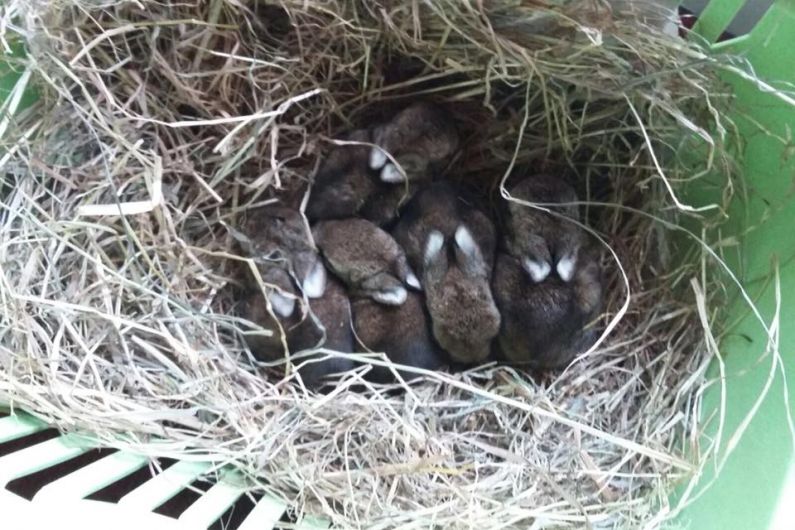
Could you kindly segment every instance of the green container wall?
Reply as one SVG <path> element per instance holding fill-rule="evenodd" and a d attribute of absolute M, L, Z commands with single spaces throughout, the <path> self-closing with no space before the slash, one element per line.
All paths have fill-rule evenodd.
<path fill-rule="evenodd" d="M 783 150 L 780 142 L 760 132 L 753 120 L 775 135 L 790 138 L 795 127 L 795 107 L 736 75 L 725 75 L 736 91 L 735 118 L 746 143 L 742 165 L 748 188 L 747 198 L 735 201 L 724 234 L 742 234 L 737 261 L 733 264 L 747 290 L 757 301 L 764 319 L 768 324 L 776 313 L 775 286 L 765 281 L 770 275 L 774 258 L 780 263 L 781 298 L 779 347 L 784 366 L 776 370 L 770 391 L 715 481 L 715 466 L 708 466 L 696 490 L 711 486 L 679 516 L 679 520 L 684 526 L 696 529 L 768 529 L 776 521 L 778 528 L 795 528 L 795 497 L 789 499 L 795 478 L 795 455 L 787 418 L 787 406 L 794 415 L 795 407 L 785 402 L 783 372 L 789 381 L 795 381 L 795 274 L 795 158 L 795 146 Z M 736 330 L 721 343 L 726 375 L 726 422 L 724 433 L 734 432 L 752 408 L 770 376 L 771 366 L 769 358 L 759 361 L 766 347 L 767 337 L 759 322 L 749 315 L 745 303 L 738 299 L 730 313 L 730 319 L 742 319 Z M 747 57 L 760 78 L 795 83 L 795 1 L 777 0 L 749 35 L 713 46 L 714 53 L 731 52 Z M 712 0 L 693 29 L 710 42 L 715 41 L 744 4 L 744 0 Z M 705 397 L 703 415 L 711 415 L 718 409 L 721 397 L 719 388 L 715 385 Z M 717 422 L 712 422 L 705 436 L 705 441 L 715 434 Z M 730 443 L 725 435 L 720 450 L 725 451 Z M 718 377 L 717 366 L 713 366 L 710 376 Z M 747 227 L 755 228 L 745 234 Z"/>
<path fill-rule="evenodd" d="M 776 372 L 770 392 L 715 481 L 715 466 L 707 467 L 696 489 L 705 491 L 684 509 L 677 520 L 684 526 L 696 529 L 768 529 L 776 515 L 781 521 L 780 509 L 789 507 L 784 497 L 788 481 L 795 479 L 795 455 L 792 437 L 788 429 L 782 372 L 795 382 L 795 306 L 792 295 L 795 291 L 795 199 L 795 160 L 790 156 L 795 150 L 783 151 L 779 142 L 762 133 L 745 117 L 750 117 L 777 136 L 788 137 L 795 126 L 795 108 L 740 77 L 727 75 L 726 79 L 735 87 L 737 96 L 736 119 L 747 143 L 742 166 L 749 185 L 748 197 L 733 206 L 730 224 L 723 233 L 743 233 L 735 264 L 742 282 L 756 299 L 765 320 L 769 323 L 775 313 L 776 302 L 773 285 L 764 280 L 769 277 L 773 256 L 779 261 L 781 282 L 780 349 L 784 366 Z M 757 320 L 748 315 L 747 306 L 739 299 L 731 311 L 731 319 L 742 319 L 737 328 L 720 346 L 725 358 L 726 388 L 726 433 L 733 433 L 753 407 L 770 374 L 770 362 L 758 361 L 766 346 L 767 337 Z M 730 51 L 747 57 L 761 78 L 795 83 L 795 1 L 778 0 L 750 35 L 712 47 L 715 52 Z M 694 30 L 713 43 L 744 4 L 744 0 L 711 0 Z M 0 101 L 5 100 L 20 76 L 20 72 L 0 62 Z M 711 417 L 722 399 L 717 384 L 705 396 L 704 414 Z M 715 434 L 716 424 L 713 420 L 704 437 L 705 443 Z M 28 92 L 19 108 L 27 106 L 36 97 Z M 781 528 L 795 528 L 794 515 Z M 745 228 L 758 225 L 764 217 L 765 222 L 747 234 Z M 727 450 L 729 440 L 725 436 L 720 450 Z M 671 502 L 675 507 L 679 497 L 675 495 Z M 717 365 L 710 375 L 718 376 Z"/>

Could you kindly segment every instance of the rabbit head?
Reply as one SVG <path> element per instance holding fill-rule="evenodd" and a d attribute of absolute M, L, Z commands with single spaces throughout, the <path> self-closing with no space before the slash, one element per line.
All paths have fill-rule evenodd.
<path fill-rule="evenodd" d="M 489 355 L 492 339 L 497 336 L 500 326 L 500 316 L 491 293 L 489 269 L 482 252 L 466 226 L 460 225 L 451 240 L 446 240 L 441 232 L 434 230 L 430 233 L 425 247 L 423 280 L 434 337 L 441 347 L 457 362 L 470 363 L 482 361 Z"/>
<path fill-rule="evenodd" d="M 369 297 L 378 302 L 389 305 L 400 305 L 405 302 L 408 293 L 405 286 L 418 289 L 419 281 L 408 265 L 404 252 L 391 236 L 371 222 L 363 219 L 326 220 L 316 224 L 313 229 L 315 240 L 332 272 L 348 287 L 352 295 Z"/>
<path fill-rule="evenodd" d="M 357 214 L 367 203 L 370 196 L 374 194 L 379 187 L 378 183 L 368 170 L 367 163 L 369 147 L 361 145 L 340 145 L 333 148 L 322 163 L 316 175 L 306 210 L 307 216 L 312 220 L 345 218 Z M 356 130 L 343 137 L 344 141 L 369 142 L 371 138 L 367 130 Z"/>
<path fill-rule="evenodd" d="M 265 361 L 276 361 L 285 355 L 285 344 L 292 354 L 317 348 L 322 348 L 344 352 L 353 352 L 353 340 L 350 305 L 343 287 L 333 279 L 329 278 L 328 286 L 320 297 L 311 300 L 307 311 L 299 311 L 293 297 L 289 304 L 280 302 L 278 297 L 274 303 L 274 291 L 269 291 L 265 300 L 257 290 L 248 291 L 240 303 L 241 316 L 264 329 L 266 334 L 259 330 L 244 333 L 248 347 L 256 358 Z M 350 359 L 339 357 L 324 357 L 321 353 L 295 360 L 302 378 L 307 387 L 316 388 L 320 386 L 327 375 L 353 369 L 353 363 Z M 274 280 L 270 276 L 262 280 Z"/>
<path fill-rule="evenodd" d="M 297 295 L 292 281 L 286 281 L 284 276 L 292 276 L 307 297 L 314 298 L 321 296 L 325 287 L 326 279 L 326 272 L 321 259 L 312 245 L 309 230 L 299 212 L 289 208 L 271 205 L 257 209 L 249 213 L 241 231 L 233 231 L 234 236 L 244 253 L 254 260 L 263 276 L 267 274 L 285 292 Z M 270 269 L 282 269 L 286 274 L 280 274 Z"/>
<path fill-rule="evenodd" d="M 453 156 L 459 145 L 459 136 L 452 118 L 440 107 L 429 102 L 417 102 L 406 107 L 386 123 L 375 127 L 373 131 L 373 141 L 378 146 L 371 149 L 369 155 L 369 167 L 379 172 L 379 178 L 384 182 L 393 183 L 419 180 L 443 167 Z M 392 155 L 404 172 L 402 172 L 389 159 L 386 152 Z"/>
<path fill-rule="evenodd" d="M 567 283 L 574 277 L 580 249 L 583 244 L 585 235 L 582 229 L 576 224 L 543 211 L 511 201 L 508 206 L 508 238 L 507 245 L 509 252 L 520 259 L 523 268 L 532 280 L 537 283 L 543 281 L 552 274 Z M 561 178 L 557 178 L 542 174 L 526 178 L 509 190 L 512 197 L 529 202 L 546 203 L 562 203 L 577 202 L 575 190 Z M 558 213 L 573 220 L 579 220 L 577 206 L 572 204 L 549 208 Z"/>
<path fill-rule="evenodd" d="M 464 225 L 471 234 L 482 254 L 488 274 L 490 276 L 496 244 L 496 235 L 493 223 L 477 206 L 473 199 L 446 182 L 441 181 L 434 183 L 420 191 L 410 200 L 392 233 L 396 241 L 402 246 L 413 269 L 422 277 L 424 266 L 425 246 L 432 231 L 438 231 L 446 238 L 453 238 L 458 228 Z"/>

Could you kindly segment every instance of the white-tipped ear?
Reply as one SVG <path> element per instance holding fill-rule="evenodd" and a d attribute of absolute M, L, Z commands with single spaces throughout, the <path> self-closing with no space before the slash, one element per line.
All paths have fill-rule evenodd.
<path fill-rule="evenodd" d="M 294 298 L 283 295 L 277 291 L 273 291 L 267 296 L 270 302 L 273 310 L 278 317 L 285 318 L 291 316 L 295 309 L 296 301 Z"/>
<path fill-rule="evenodd" d="M 304 294 L 309 298 L 319 298 L 324 294 L 327 280 L 327 273 L 325 267 L 320 259 L 317 259 L 316 261 L 305 277 L 302 286 Z"/>
<path fill-rule="evenodd" d="M 544 261 L 540 262 L 527 258 L 525 258 L 522 263 L 524 269 L 535 283 L 539 283 L 548 277 L 551 271 L 550 264 Z"/>
<path fill-rule="evenodd" d="M 573 277 L 575 269 L 576 263 L 576 257 L 570 255 L 564 257 L 559 260 L 556 266 L 556 269 L 559 276 L 564 282 L 569 282 Z"/>
<path fill-rule="evenodd" d="M 444 237 L 442 233 L 434 229 L 429 235 L 426 243 L 424 255 L 424 261 L 426 264 L 434 260 L 438 256 L 444 245 Z"/>
<path fill-rule="evenodd" d="M 400 183 L 406 181 L 406 176 L 402 173 L 398 169 L 394 164 L 390 162 L 385 165 L 381 171 L 380 176 L 381 180 L 386 183 Z"/>
<path fill-rule="evenodd" d="M 464 225 L 460 225 L 457 229 L 454 236 L 457 246 L 469 257 L 476 257 L 479 251 L 478 247 L 469 230 Z"/>
<path fill-rule="evenodd" d="M 377 147 L 372 147 L 370 151 L 369 158 L 369 167 L 374 170 L 381 169 L 387 162 L 388 158 L 386 154 L 381 148 Z"/>
<path fill-rule="evenodd" d="M 411 271 L 409 271 L 406 277 L 405 281 L 408 286 L 418 291 L 422 289 L 421 283 L 415 274 Z"/>
<path fill-rule="evenodd" d="M 398 306 L 403 304 L 407 298 L 407 290 L 401 286 L 398 286 L 380 291 L 375 291 L 372 295 L 373 299 L 376 301 L 386 305 Z"/>

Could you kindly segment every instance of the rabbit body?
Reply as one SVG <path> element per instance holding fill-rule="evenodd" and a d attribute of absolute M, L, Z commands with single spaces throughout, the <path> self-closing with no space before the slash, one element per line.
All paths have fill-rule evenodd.
<path fill-rule="evenodd" d="M 359 340 L 366 350 L 385 353 L 390 360 L 395 363 L 431 370 L 438 369 L 446 360 L 433 342 L 422 295 L 418 293 L 410 292 L 404 304 L 397 306 L 389 306 L 378 303 L 368 298 L 360 298 L 353 301 L 354 329 Z M 369 375 L 374 382 L 386 383 L 394 380 L 394 375 L 390 369 L 378 366 L 374 366 Z M 407 371 L 399 371 L 404 380 L 410 380 L 416 377 L 414 373 Z"/>

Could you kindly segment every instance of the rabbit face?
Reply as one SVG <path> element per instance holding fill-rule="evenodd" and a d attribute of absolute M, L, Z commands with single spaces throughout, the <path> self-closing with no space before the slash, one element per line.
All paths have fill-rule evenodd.
<path fill-rule="evenodd" d="M 373 141 L 378 146 L 371 149 L 369 156 L 369 167 L 379 172 L 379 178 L 384 182 L 393 183 L 418 180 L 430 173 L 439 169 L 451 159 L 459 145 L 459 136 L 453 121 L 442 108 L 427 102 L 419 102 L 411 105 L 402 110 L 390 121 L 374 128 Z M 403 171 L 402 173 L 384 152 L 390 153 Z"/>
<path fill-rule="evenodd" d="M 549 213 L 525 205 L 509 202 L 508 232 L 509 236 L 507 247 L 510 253 L 521 259 L 522 267 L 534 283 L 544 282 L 552 273 L 565 282 L 572 281 L 577 266 L 579 250 L 584 240 L 584 234 L 581 228 L 574 223 L 556 217 Z M 531 202 L 548 203 L 576 202 L 577 198 L 573 189 L 561 179 L 543 175 L 536 175 L 522 181 L 510 190 L 510 194 L 515 198 Z M 579 219 L 576 205 L 557 207 L 555 211 L 574 220 Z"/>
<path fill-rule="evenodd" d="M 243 226 L 243 232 L 233 232 L 244 253 L 255 260 L 263 277 L 267 276 L 284 291 L 297 296 L 297 293 L 288 277 L 293 276 L 307 297 L 316 298 L 322 295 L 325 287 L 326 278 L 325 269 L 319 256 L 312 246 L 308 229 L 300 213 L 295 210 L 278 206 L 267 206 L 251 212 Z M 284 274 L 273 271 L 281 268 Z"/>
<path fill-rule="evenodd" d="M 404 303 L 408 294 L 405 285 L 418 290 L 420 283 L 408 265 L 404 252 L 390 235 L 369 221 L 362 219 L 324 221 L 316 224 L 313 230 L 315 239 L 329 267 L 348 287 L 353 295 L 366 296 L 386 305 L 400 305 Z"/>
<path fill-rule="evenodd" d="M 602 297 L 600 271 L 597 261 L 584 252 L 583 262 L 571 282 L 566 282 L 559 278 L 553 277 L 539 283 L 531 281 L 519 260 L 507 254 L 498 254 L 496 262 L 493 283 L 494 296 L 502 316 L 502 324 L 498 341 L 501 353 L 509 361 L 543 369 L 553 369 L 565 367 L 575 356 L 588 348 L 595 338 L 593 332 L 585 328 L 598 312 Z"/>
<path fill-rule="evenodd" d="M 489 355 L 491 342 L 498 334 L 501 320 L 490 289 L 489 268 L 479 248 L 468 229 L 462 225 L 456 231 L 452 241 L 448 242 L 441 232 L 433 230 L 430 234 L 425 248 L 423 278 L 434 336 L 441 347 L 447 351 L 453 360 L 465 363 L 481 362 Z"/>
<path fill-rule="evenodd" d="M 333 148 L 323 162 L 316 176 L 306 211 L 308 217 L 313 220 L 343 218 L 353 216 L 361 210 L 378 187 L 374 178 L 368 172 L 367 165 L 368 147 L 359 145 L 341 145 Z M 350 141 L 363 142 L 370 142 L 370 134 L 364 130 L 355 130 L 343 139 Z"/>
<path fill-rule="evenodd" d="M 408 294 L 406 302 L 399 306 L 385 306 L 364 297 L 353 301 L 354 327 L 358 338 L 365 350 L 385 353 L 389 360 L 395 363 L 434 371 L 445 362 L 432 340 L 422 296 L 413 292 Z M 386 383 L 394 380 L 394 375 L 390 369 L 374 365 L 368 377 L 375 382 Z M 398 371 L 405 381 L 415 378 L 416 374 L 406 371 Z"/>

